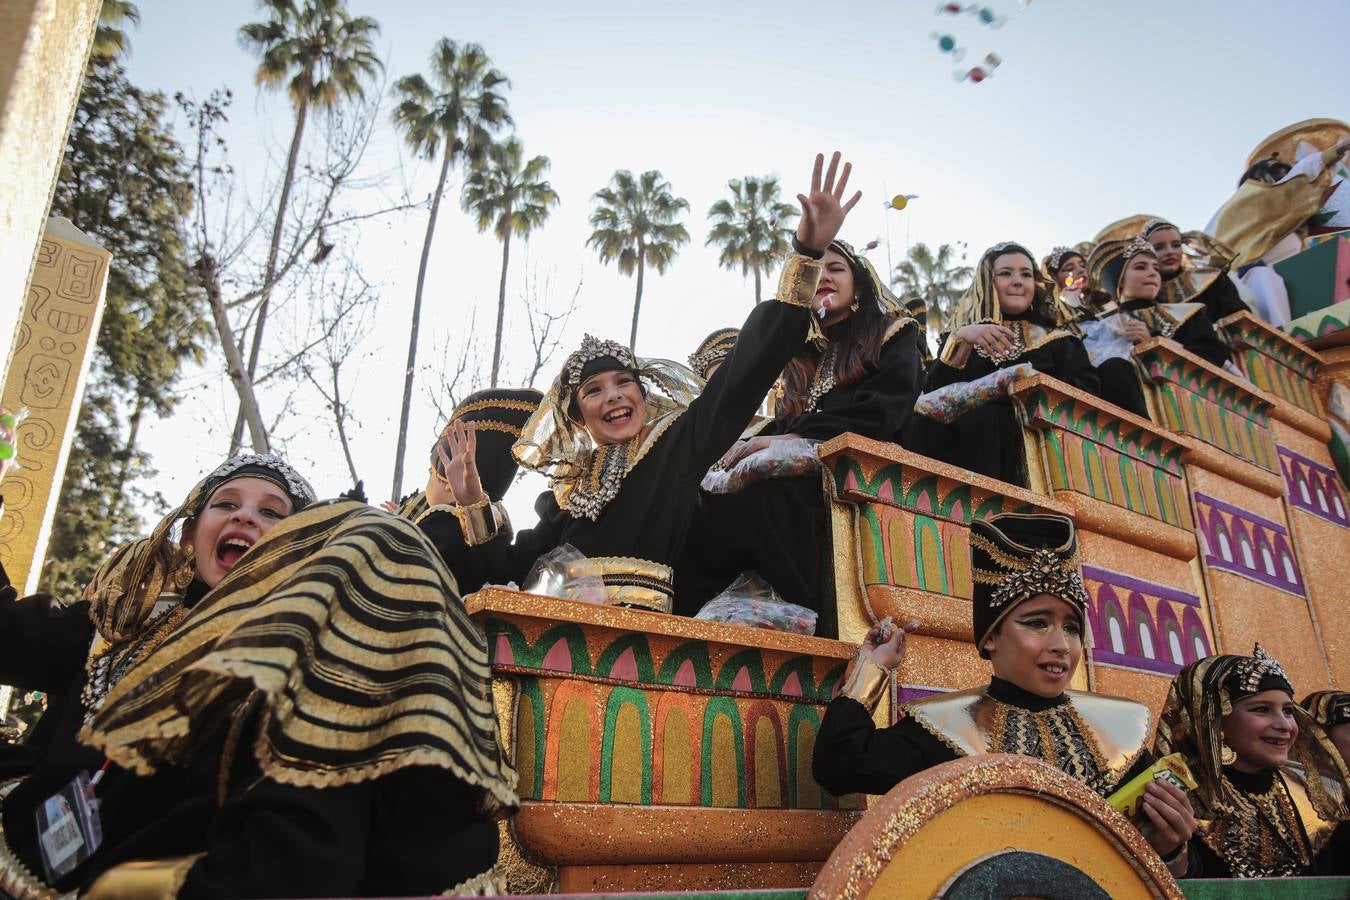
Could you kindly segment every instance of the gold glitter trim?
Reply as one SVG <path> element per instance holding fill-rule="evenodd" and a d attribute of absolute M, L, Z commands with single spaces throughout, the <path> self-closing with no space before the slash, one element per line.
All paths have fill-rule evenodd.
<path fill-rule="evenodd" d="M 450 421 L 453 422 L 469 414 L 488 409 L 501 409 L 532 413 L 537 409 L 538 404 L 529 401 L 505 399 L 486 399 L 465 404 L 457 409 L 451 417 Z M 481 427 L 483 422 L 476 423 Z"/>
<path fill-rule="evenodd" d="M 822 261 L 795 254 L 789 257 L 780 276 L 778 291 L 774 299 L 780 302 L 804 308 L 811 309 L 823 267 Z"/>
<path fill-rule="evenodd" d="M 812 887 L 809 900 L 859 900 L 869 896 L 876 881 L 905 843 L 938 816 L 972 797 L 1003 793 L 1030 795 L 1073 812 L 1116 844 L 1155 897 L 1183 900 L 1182 892 L 1163 862 L 1147 843 L 1140 831 L 1099 796 L 1071 777 L 1039 761 L 1012 755 L 998 754 L 943 763 L 906 780 L 873 805 L 862 822 L 841 842 Z"/>

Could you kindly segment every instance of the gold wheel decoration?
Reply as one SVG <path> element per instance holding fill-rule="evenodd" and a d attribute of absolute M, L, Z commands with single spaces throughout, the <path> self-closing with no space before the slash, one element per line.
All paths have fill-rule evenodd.
<path fill-rule="evenodd" d="M 1040 761 L 1009 754 L 986 754 L 945 763 L 903 781 L 875 803 L 836 848 L 812 887 L 810 898 L 943 897 L 953 900 L 971 895 L 977 881 L 994 896 L 1026 896 L 1028 877 L 1037 878 L 1035 896 L 1108 896 L 1114 898 L 1182 898 L 1182 893 L 1163 863 L 1134 826 L 1082 783 Z"/>

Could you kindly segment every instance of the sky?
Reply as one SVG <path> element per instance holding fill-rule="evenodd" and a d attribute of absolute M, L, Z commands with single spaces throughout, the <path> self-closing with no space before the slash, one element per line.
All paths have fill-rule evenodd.
<path fill-rule="evenodd" d="M 508 101 L 527 154 L 549 156 L 551 183 L 562 199 L 543 228 L 512 251 L 504 345 L 509 376 L 521 377 L 528 358 L 520 294 L 530 273 L 549 281 L 556 309 L 581 285 L 562 349 L 536 381 L 544 389 L 584 332 L 627 340 L 635 285 L 585 247 L 592 196 L 617 169 L 659 169 L 691 207 L 685 221 L 691 240 L 664 275 L 647 273 L 637 353 L 683 360 L 705 334 L 743 320 L 753 301 L 752 281 L 717 266 L 717 249 L 705 246 L 707 212 L 733 177 L 777 175 L 786 200 L 807 187 L 814 153 L 839 149 L 855 166 L 852 185 L 865 194 L 841 233 L 856 244 L 881 240 L 870 256 L 879 269 L 903 258 L 910 243 L 967 243 L 972 260 L 991 243 L 1015 238 L 1043 256 L 1053 246 L 1086 240 L 1111 221 L 1142 211 L 1200 229 L 1232 191 L 1248 155 L 1265 135 L 1311 116 L 1350 118 L 1336 67 L 1350 38 L 1350 4 L 1339 0 L 1185 0 L 1030 0 L 987 0 L 1003 27 L 982 26 L 974 16 L 938 14 L 929 0 L 833 4 L 789 2 L 574 3 L 348 2 L 352 11 L 381 22 L 377 48 L 391 79 L 426 70 L 431 45 L 441 37 L 480 43 L 511 82 Z M 257 60 L 236 41 L 239 25 L 262 18 L 249 2 L 190 3 L 138 0 L 142 23 L 131 33 L 130 78 L 141 87 L 200 97 L 229 86 L 237 97 L 225 133 L 239 177 L 256 187 L 283 163 L 293 117 L 283 95 L 258 93 L 252 82 Z M 354 251 L 381 298 L 352 368 L 353 451 L 372 501 L 389 496 L 407 337 L 427 211 L 421 207 L 364 225 Z M 467 321 L 478 322 L 481 368 L 488 368 L 501 262 L 501 245 L 459 209 L 456 173 L 440 214 L 429 264 L 420 355 L 465 341 Z M 235 406 L 217 349 L 205 367 L 185 373 L 178 412 L 142 430 L 159 475 L 153 486 L 173 502 L 225 455 Z M 332 426 L 314 397 L 304 397 L 276 433 L 281 448 L 326 496 L 351 486 Z M 409 156 L 385 115 L 366 162 L 423 199 L 434 186 L 435 166 Z M 407 456 L 404 492 L 423 482 L 428 449 L 440 424 L 419 371 Z M 532 478 L 514 488 L 507 500 L 518 526 L 530 524 L 532 498 L 543 479 Z M 992 78 L 976 85 L 953 77 L 991 52 L 1003 59 Z M 939 34 L 951 34 L 966 53 L 959 65 L 937 48 Z M 904 213 L 882 208 L 886 197 L 918 194 Z"/>

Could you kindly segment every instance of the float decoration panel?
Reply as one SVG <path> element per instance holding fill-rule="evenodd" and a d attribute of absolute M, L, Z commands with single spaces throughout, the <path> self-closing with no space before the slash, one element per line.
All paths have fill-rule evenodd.
<path fill-rule="evenodd" d="M 853 505 L 857 511 L 858 561 L 863 585 L 920 590 L 968 600 L 973 595 L 969 564 L 969 522 L 1004 513 L 1049 512 L 1072 515 L 1068 507 L 1042 495 L 962 470 L 891 444 L 846 434 L 822 444 L 820 451 L 826 474 L 826 484 L 833 499 Z"/>
<path fill-rule="evenodd" d="M 488 588 L 466 599 L 466 607 L 486 632 L 494 675 L 517 680 L 514 755 L 522 799 L 554 802 L 777 809 L 833 809 L 861 807 L 859 797 L 835 799 L 818 788 L 811 774 L 811 753 L 824 709 L 855 650 L 836 641 Z"/>
<path fill-rule="evenodd" d="M 1162 523 L 1189 530 L 1192 526 L 1183 462 L 1185 446 L 1157 427 L 1107 405 L 1102 401 L 1043 374 L 1017 382 L 1012 393 L 1023 424 L 1043 434 L 1047 482 L 1052 490 L 1074 492 L 1150 517 Z"/>
<path fill-rule="evenodd" d="M 1326 416 L 1315 386 L 1317 371 L 1323 360 L 1319 355 L 1272 326 L 1258 319 L 1249 312 L 1240 312 L 1225 318 L 1218 324 L 1233 347 L 1235 359 L 1249 379 L 1258 387 L 1319 418 Z"/>
<path fill-rule="evenodd" d="M 1337 471 L 1280 444 L 1278 450 L 1280 464 L 1286 486 L 1286 498 L 1293 507 L 1342 527 L 1350 527 L 1350 517 L 1347 513 L 1347 500 L 1344 488 Z"/>
<path fill-rule="evenodd" d="M 1278 472 L 1269 420 L 1271 403 L 1238 378 L 1192 355 L 1170 340 L 1153 338 L 1136 346 L 1135 357 L 1142 364 L 1167 428 L 1195 438 L 1271 472 Z"/>
<path fill-rule="evenodd" d="M 1173 676 L 1185 665 L 1211 654 L 1210 641 L 1202 620 L 1203 612 L 1200 597 L 1189 592 L 1097 566 L 1083 565 L 1083 576 L 1090 600 L 1089 615 L 1093 638 L 1092 659 L 1094 665 L 1104 665 L 1157 675 Z"/>
<path fill-rule="evenodd" d="M 1197 491 L 1194 495 L 1203 559 L 1207 566 L 1232 573 L 1301 597 L 1306 597 L 1306 590 L 1287 527 L 1250 511 Z"/>

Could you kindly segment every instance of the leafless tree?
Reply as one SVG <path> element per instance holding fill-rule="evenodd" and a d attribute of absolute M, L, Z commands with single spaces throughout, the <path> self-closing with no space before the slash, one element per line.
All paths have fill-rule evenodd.
<path fill-rule="evenodd" d="M 554 279 L 553 271 L 544 276 L 541 288 L 537 267 L 530 270 L 521 296 L 526 312 L 532 355 L 528 376 L 521 383 L 525 385 L 533 385 L 540 372 L 551 360 L 561 344 L 566 327 L 576 308 L 583 281 L 580 276 L 566 306 L 556 311 L 551 308 Z"/>
<path fill-rule="evenodd" d="M 194 134 L 193 167 L 198 197 L 188 245 L 193 258 L 193 270 L 206 293 L 231 382 L 240 401 L 241 416 L 231 440 L 231 455 L 239 449 L 245 424 L 254 450 L 267 450 L 271 442 L 260 399 L 260 388 L 270 382 L 300 382 L 306 356 L 322 347 L 338 324 L 330 319 L 316 332 L 291 330 L 286 341 L 270 340 L 262 363 L 251 377 L 244 357 L 262 298 L 270 297 L 271 317 L 284 316 L 291 303 L 314 299 L 295 286 L 312 266 L 321 265 L 338 245 L 355 246 L 359 223 L 415 207 L 406 196 L 385 196 L 389 173 L 362 174 L 361 167 L 377 123 L 381 120 L 378 101 L 353 104 L 325 116 L 322 137 L 298 171 L 288 199 L 289 212 L 274 265 L 268 268 L 260 258 L 269 247 L 266 209 L 274 207 L 279 181 L 250 197 L 228 162 L 228 149 L 221 133 L 233 97 L 228 90 L 219 90 L 201 102 L 177 96 Z M 300 320 L 313 319 L 306 310 L 299 311 Z"/>
<path fill-rule="evenodd" d="M 379 296 L 378 292 L 365 278 L 355 261 L 345 254 L 331 260 L 323 277 L 314 280 L 314 286 L 320 293 L 310 308 L 317 310 L 315 327 L 306 330 L 320 335 L 314 352 L 304 352 L 298 359 L 299 369 L 305 379 L 324 400 L 345 459 L 353 486 L 360 481 L 351 448 L 349 426 L 359 422 L 343 393 L 344 374 L 355 381 L 363 361 L 371 356 L 371 351 L 361 352 L 360 346 L 366 335 Z"/>
<path fill-rule="evenodd" d="M 421 366 L 423 377 L 419 379 L 423 386 L 424 394 L 436 413 L 436 434 L 442 428 L 464 397 L 483 386 L 484 382 L 480 341 L 476 331 L 476 312 L 471 314 L 466 327 L 455 336 L 448 335 L 434 345 L 431 360 Z"/>

